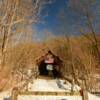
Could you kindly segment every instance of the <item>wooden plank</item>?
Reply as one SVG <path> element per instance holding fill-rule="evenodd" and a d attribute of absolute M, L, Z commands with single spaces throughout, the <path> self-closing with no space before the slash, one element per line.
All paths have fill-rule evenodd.
<path fill-rule="evenodd" d="M 49 92 L 45 91 L 47 92 L 41 91 L 36 91 L 28 92 L 30 91 L 20 92 L 22 91 L 18 92 L 17 90 L 14 90 L 12 93 L 12 99 L 10 100 L 17 100 L 17 97 L 23 95 L 21 96 L 26 95 L 30 96 L 31 95 L 36 96 L 40 95 L 39 96 L 81 96 L 79 92 L 74 92 L 74 94 L 72 95 L 71 93 L 67 92 Z M 84 98 L 84 100 L 85 100 L 85 99 Z"/>
<path fill-rule="evenodd" d="M 71 93 L 67 92 L 49 92 L 45 91 L 47 92 L 42 91 L 44 92 L 40 91 L 35 91 L 33 92 L 19 92 L 19 95 L 48 95 L 61 96 L 67 96 L 72 95 Z M 74 92 L 73 95 L 79 96 L 80 96 L 80 93 L 78 92 Z"/>

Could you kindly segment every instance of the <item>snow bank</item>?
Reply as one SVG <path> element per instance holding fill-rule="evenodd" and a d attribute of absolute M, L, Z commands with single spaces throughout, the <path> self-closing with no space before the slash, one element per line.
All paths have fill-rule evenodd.
<path fill-rule="evenodd" d="M 4 100 L 4 98 L 9 98 L 11 95 L 11 91 L 4 91 L 6 92 L 1 92 L 0 95 L 0 100 Z"/>
<path fill-rule="evenodd" d="M 100 97 L 96 96 L 92 94 L 88 93 L 88 96 L 89 100 L 100 100 Z"/>

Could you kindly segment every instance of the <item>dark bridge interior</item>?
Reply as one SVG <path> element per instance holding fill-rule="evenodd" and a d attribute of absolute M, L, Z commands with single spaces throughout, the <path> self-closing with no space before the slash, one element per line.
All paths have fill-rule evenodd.
<path fill-rule="evenodd" d="M 38 65 L 39 69 L 38 67 L 40 75 L 46 76 L 50 75 L 48 74 L 48 70 L 46 68 L 46 63 L 44 63 L 44 59 L 43 62 L 42 60 L 39 66 Z M 54 64 L 53 76 L 56 77 L 60 77 L 61 76 L 60 72 L 56 70 L 56 66 Z"/>

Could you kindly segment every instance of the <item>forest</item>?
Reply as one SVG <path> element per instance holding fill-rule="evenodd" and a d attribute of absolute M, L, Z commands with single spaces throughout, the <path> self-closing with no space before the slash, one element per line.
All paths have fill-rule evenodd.
<path fill-rule="evenodd" d="M 68 81 L 72 82 L 74 78 L 76 84 L 77 84 L 84 89 L 85 89 L 91 92 L 99 91 L 100 93 L 100 36 L 99 31 L 97 34 L 94 24 L 95 19 L 99 14 L 100 16 L 100 7 L 96 7 L 96 9 L 95 9 L 98 13 L 94 14 L 92 8 L 94 4 L 95 6 L 96 0 L 69 0 L 69 2 L 72 12 L 77 14 L 78 17 L 81 24 L 77 23 L 77 27 L 80 33 L 80 35 L 72 35 L 64 34 L 57 36 L 54 35 L 48 32 L 47 30 L 43 40 L 37 41 L 33 39 L 34 34 L 33 26 L 38 23 L 44 23 L 41 19 L 41 13 L 43 9 L 44 9 L 46 5 L 50 5 L 56 0 L 4 0 L 0 0 L 0 91 L 6 90 L 14 85 L 15 79 L 14 75 L 19 74 L 19 76 L 22 74 L 26 74 L 27 70 L 31 65 L 35 74 L 37 73 L 35 69 L 36 60 L 40 57 L 44 55 L 49 49 L 63 61 L 63 66 L 60 66 L 64 78 L 70 80 Z M 64 25 L 64 27 L 60 27 L 60 30 L 64 31 L 67 26 L 64 17 L 67 16 L 61 13 L 58 15 L 60 23 Z M 87 31 L 85 31 L 84 27 L 80 25 L 84 22 L 82 21 L 85 17 L 85 20 L 84 25 Z M 100 21 L 96 23 L 99 28 L 100 22 Z M 65 13 L 67 13 L 66 10 Z M 44 16 L 46 16 L 45 13 Z"/>

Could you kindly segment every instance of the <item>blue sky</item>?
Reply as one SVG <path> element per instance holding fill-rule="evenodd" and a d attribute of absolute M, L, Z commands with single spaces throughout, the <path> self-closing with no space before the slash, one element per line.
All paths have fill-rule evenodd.
<path fill-rule="evenodd" d="M 37 33 L 37 37 L 39 36 L 41 37 L 43 33 L 44 35 L 45 30 L 55 35 L 62 35 L 64 34 L 71 35 L 69 34 L 74 35 L 79 35 L 80 33 L 79 28 L 81 24 L 85 32 L 86 31 L 87 31 L 85 23 L 86 23 L 85 20 L 85 18 L 82 18 L 82 19 L 71 9 L 69 4 L 69 0 L 54 0 L 56 1 L 51 4 L 47 5 L 46 5 L 44 9 L 42 10 L 40 19 L 44 22 L 42 23 L 40 23 L 33 25 L 33 30 L 34 28 Z M 92 8 L 93 12 L 93 13 L 98 14 L 95 17 L 95 18 L 94 25 L 93 23 L 96 32 L 99 33 L 100 33 L 100 28 L 98 27 L 100 23 L 97 22 L 100 21 L 100 4 L 100 0 L 96 0 L 95 6 L 94 4 Z M 99 10 L 97 10 L 98 8 Z"/>

